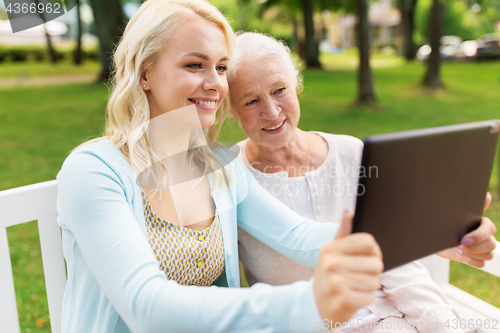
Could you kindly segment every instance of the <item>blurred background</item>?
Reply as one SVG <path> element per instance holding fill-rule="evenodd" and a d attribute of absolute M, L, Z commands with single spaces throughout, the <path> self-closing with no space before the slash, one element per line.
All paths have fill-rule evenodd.
<path fill-rule="evenodd" d="M 500 118 L 500 0 L 213 0 L 214 4 L 227 16 L 234 30 L 257 31 L 272 35 L 286 42 L 303 67 L 304 90 L 300 96 L 302 129 L 347 134 L 362 138 L 368 135 L 426 127 Z M 13 34 L 7 13 L 16 19 L 13 10 L 0 0 L 0 190 L 54 179 L 68 153 L 82 141 L 99 136 L 104 126 L 111 68 L 110 55 L 129 19 L 140 5 L 141 1 L 110 0 L 81 0 L 76 7 L 58 18 L 45 24 Z M 22 332 L 50 332 L 37 227 L 36 221 L 8 228 L 9 241 Z M 498 278 L 458 263 L 451 263 L 451 283 L 500 308 L 500 284 Z M 499 170 L 497 157 L 490 184 L 494 202 L 486 213 L 500 229 Z M 220 141 L 237 142 L 246 137 L 233 120 L 226 122 Z"/>

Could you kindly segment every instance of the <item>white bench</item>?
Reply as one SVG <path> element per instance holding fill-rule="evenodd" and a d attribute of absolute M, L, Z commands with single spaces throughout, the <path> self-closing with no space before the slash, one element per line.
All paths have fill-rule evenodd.
<path fill-rule="evenodd" d="M 449 283 L 449 273 L 450 269 L 449 260 L 433 255 L 420 260 L 428 270 L 432 278 L 441 288 L 452 303 L 460 313 L 464 322 L 466 328 L 463 332 L 490 333 L 500 333 L 500 309 L 487 303 L 472 295 L 454 286 Z M 494 252 L 494 258 L 486 263 L 485 267 L 480 269 L 499 278 L 497 286 L 500 288 L 500 242 L 497 241 L 497 246 Z M 469 327 L 470 320 L 475 323 L 479 321 L 481 327 L 474 325 L 474 329 Z M 491 325 L 494 321 L 497 322 L 496 329 L 491 327 Z M 486 322 L 490 323 L 490 328 L 484 328 Z"/>
<path fill-rule="evenodd" d="M 0 192 L 0 322 L 2 332 L 11 333 L 19 333 L 20 329 L 12 273 L 9 247 L 7 238 L 6 227 L 31 221 L 38 220 L 41 251 L 46 285 L 49 313 L 52 332 L 57 333 L 61 332 L 61 322 L 62 302 L 66 281 L 66 275 L 65 264 L 62 252 L 61 234 L 57 221 L 56 199 L 57 193 L 57 185 L 56 180 L 7 190 Z"/>
<path fill-rule="evenodd" d="M 62 302 L 66 281 L 65 263 L 63 258 L 60 229 L 57 223 L 56 199 L 57 195 L 57 184 L 55 180 L 2 191 L 0 193 L 0 320 L 2 332 L 11 333 L 19 333 L 20 331 L 14 285 L 13 281 L 9 248 L 6 231 L 7 227 L 31 221 L 38 220 L 41 250 L 44 270 L 52 333 L 61 333 L 61 318 Z M 449 284 L 449 261 L 436 256 L 431 256 L 420 260 L 429 271 L 434 280 L 443 290 L 460 312 L 465 320 L 473 319 L 478 320 L 495 319 L 500 321 L 500 309 L 493 306 Z M 494 275 L 500 278 L 500 243 L 497 243 L 494 258 L 482 270 Z M 470 332 L 484 333 L 500 332 L 500 330 L 484 329 L 466 329 Z"/>

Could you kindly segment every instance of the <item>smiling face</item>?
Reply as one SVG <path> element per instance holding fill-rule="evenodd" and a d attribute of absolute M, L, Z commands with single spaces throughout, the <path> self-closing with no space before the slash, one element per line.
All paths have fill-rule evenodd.
<path fill-rule="evenodd" d="M 295 133 L 300 117 L 300 109 L 295 88 L 295 81 L 285 65 L 269 57 L 247 62 L 243 62 L 237 71 L 230 85 L 231 93 L 231 103 L 235 118 L 239 121 L 244 132 L 257 145 L 275 149 L 283 147 L 288 144 Z"/>
<path fill-rule="evenodd" d="M 194 104 L 197 110 L 202 127 L 208 127 L 214 124 L 216 112 L 227 93 L 228 87 L 225 72 L 229 61 L 226 40 L 222 29 L 200 17 L 196 17 L 179 23 L 174 28 L 172 35 L 166 46 L 160 53 L 153 67 L 146 71 L 141 78 L 140 83 L 147 94 L 150 108 L 151 118 L 179 108 Z"/>

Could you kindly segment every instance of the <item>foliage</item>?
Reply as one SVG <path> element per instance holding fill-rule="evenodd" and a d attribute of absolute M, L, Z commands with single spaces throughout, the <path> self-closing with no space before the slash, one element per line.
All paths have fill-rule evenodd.
<path fill-rule="evenodd" d="M 9 60 L 13 62 L 25 62 L 30 60 L 43 61 L 48 58 L 47 49 L 45 45 L 18 45 L 8 46 L 0 45 L 0 62 Z M 58 48 L 54 50 L 58 60 L 68 59 L 72 59 L 72 52 L 75 52 L 70 48 Z M 97 60 L 99 56 L 99 50 L 95 47 L 88 47 L 83 50 L 84 59 L 93 60 Z"/>
<path fill-rule="evenodd" d="M 100 53 L 100 52 L 97 46 L 95 46 L 93 47 L 85 48 L 81 51 L 83 51 L 83 58 L 86 59 L 94 61 L 96 61 L 99 59 Z"/>
<path fill-rule="evenodd" d="M 0 79 L 18 78 L 22 80 L 23 77 L 32 77 L 49 76 L 68 75 L 93 74 L 97 75 L 100 69 L 100 63 L 96 61 L 86 61 L 80 66 L 75 66 L 70 59 L 65 59 L 54 65 L 49 64 L 46 59 L 44 62 L 38 62 L 33 60 L 29 60 L 25 62 L 20 62 L 0 63 Z"/>
<path fill-rule="evenodd" d="M 498 18 L 498 12 L 500 9 L 500 0 L 485 0 L 481 10 L 475 14 L 471 9 L 475 3 L 469 3 L 463 0 L 451 0 L 443 1 L 445 7 L 445 19 L 443 35 L 455 35 L 460 37 L 464 40 L 471 40 L 476 39 L 484 34 L 494 32 L 494 25 Z M 428 42 L 429 32 L 429 16 L 432 5 L 432 0 L 418 0 L 415 18 L 416 31 L 415 32 L 415 39 L 418 44 L 423 44 Z"/>
<path fill-rule="evenodd" d="M 7 49 L 4 46 L 0 45 L 0 63 L 1 63 L 6 60 L 6 59 L 8 55 Z"/>
<path fill-rule="evenodd" d="M 480 5 L 481 11 L 477 14 L 482 18 L 478 22 L 477 29 L 480 31 L 480 35 L 487 33 L 493 32 L 492 26 L 499 20 L 500 6 L 500 0 L 479 0 L 475 1 Z"/>
<path fill-rule="evenodd" d="M 269 0 L 264 2 L 263 2 L 260 8 L 260 14 L 264 19 L 266 12 L 273 11 L 281 11 L 281 15 L 275 15 L 274 20 L 280 20 L 283 22 L 292 22 L 292 20 L 302 21 L 302 4 L 301 0 Z M 343 0 L 314 0 L 314 11 L 318 13 L 325 9 L 336 12 L 341 11 L 345 13 L 355 13 L 356 11 L 355 1 Z"/>
<path fill-rule="evenodd" d="M 8 52 L 10 60 L 14 61 L 15 62 L 25 61 L 27 60 L 29 55 L 29 51 L 27 48 L 18 46 L 8 47 Z"/>
<path fill-rule="evenodd" d="M 262 6 L 262 10 L 264 11 L 274 6 L 281 6 L 285 7 L 290 13 L 299 14 L 302 10 L 301 0 L 269 0 L 265 2 L 264 2 Z"/>
<path fill-rule="evenodd" d="M 46 52 L 44 47 L 35 46 L 31 48 L 30 47 L 29 52 L 34 60 L 39 61 L 43 61 L 46 57 Z"/>
<path fill-rule="evenodd" d="M 269 6 L 267 2 L 262 4 L 255 1 L 243 0 L 213 0 L 212 3 L 217 6 L 228 19 L 231 25 L 235 31 L 256 31 L 272 35 L 278 38 L 283 38 L 288 39 L 292 36 L 291 21 L 286 9 L 278 6 Z"/>
<path fill-rule="evenodd" d="M 355 14 L 357 10 L 356 5 L 356 1 L 344 0 L 318 0 L 321 9 L 328 9 L 332 11 L 341 11 L 345 13 Z"/>

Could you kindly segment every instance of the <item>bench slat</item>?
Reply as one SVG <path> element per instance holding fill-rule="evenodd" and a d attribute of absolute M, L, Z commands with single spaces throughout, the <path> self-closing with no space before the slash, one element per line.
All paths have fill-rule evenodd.
<path fill-rule="evenodd" d="M 436 255 L 431 255 L 422 259 L 418 260 L 425 266 L 435 283 L 439 285 L 446 283 L 449 283 L 450 267 L 448 259 L 442 258 Z"/>
<path fill-rule="evenodd" d="M 61 232 L 57 220 L 57 216 L 37 220 L 38 224 L 41 250 L 45 279 L 51 326 L 52 333 L 61 333 L 61 318 L 63 297 L 66 284 L 66 273 L 65 264 L 62 252 Z"/>
<path fill-rule="evenodd" d="M 0 228 L 5 228 L 14 225 L 51 216 L 57 215 L 56 205 L 57 191 L 57 181 L 54 180 L 46 182 L 40 183 L 2 191 L 0 193 Z"/>
<path fill-rule="evenodd" d="M 6 230 L 5 228 L 0 228 L 0 320 L 2 331 L 16 333 L 20 333 L 20 327 L 19 323 L 13 278 L 9 247 Z"/>
<path fill-rule="evenodd" d="M 495 307 L 468 293 L 450 284 L 445 284 L 440 286 L 443 291 L 449 299 L 452 305 L 454 305 L 461 314 L 463 320 L 467 322 L 472 319 L 475 323 L 478 319 L 482 325 L 476 327 L 478 333 L 500 333 L 500 309 Z M 497 321 L 496 329 L 492 328 L 493 319 Z M 487 319 L 489 323 L 489 329 L 484 328 Z"/>

